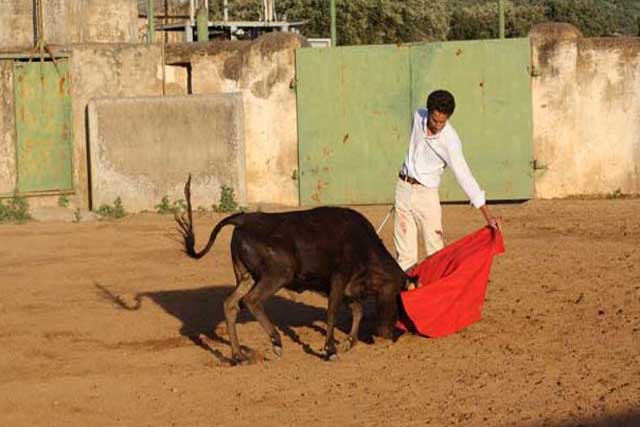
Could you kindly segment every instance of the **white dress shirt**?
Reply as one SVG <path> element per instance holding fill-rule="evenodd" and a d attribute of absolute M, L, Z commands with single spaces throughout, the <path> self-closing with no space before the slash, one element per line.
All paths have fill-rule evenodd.
<path fill-rule="evenodd" d="M 438 188 L 440 184 L 445 165 L 451 168 L 460 186 L 466 194 L 474 207 L 479 208 L 485 204 L 485 194 L 473 176 L 464 157 L 461 141 L 457 133 L 448 120 L 443 129 L 437 135 L 427 135 L 427 109 L 420 108 L 415 112 L 409 148 L 400 173 L 415 179 L 425 186 L 431 188 Z"/>

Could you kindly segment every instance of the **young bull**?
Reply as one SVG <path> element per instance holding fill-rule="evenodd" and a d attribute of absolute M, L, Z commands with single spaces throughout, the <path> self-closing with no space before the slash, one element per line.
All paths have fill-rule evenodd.
<path fill-rule="evenodd" d="M 271 339 L 274 353 L 279 357 L 283 353 L 280 335 L 265 313 L 263 303 L 283 287 L 297 291 L 312 290 L 328 295 L 327 328 L 324 348 L 328 359 L 335 358 L 334 328 L 339 306 L 345 299 L 352 310 L 353 320 L 351 331 L 343 346 L 343 351 L 349 350 L 357 341 L 359 327 L 362 317 L 362 302 L 366 296 L 373 295 L 377 298 L 378 332 L 382 337 L 391 338 L 397 315 L 397 298 L 401 290 L 410 280 L 387 250 L 366 218 L 354 210 L 335 207 L 322 207 L 309 210 L 277 213 L 237 213 L 223 219 L 213 229 L 206 247 L 199 252 L 195 250 L 189 176 L 185 186 L 186 216 L 176 217 L 184 242 L 184 250 L 192 258 L 201 258 L 210 250 L 220 230 L 227 225 L 235 225 L 230 244 L 233 267 L 237 283 L 235 290 L 224 302 L 224 312 L 229 333 L 233 360 L 236 364 L 247 360 L 241 350 L 236 331 L 236 322 L 241 300 L 256 318 Z"/>

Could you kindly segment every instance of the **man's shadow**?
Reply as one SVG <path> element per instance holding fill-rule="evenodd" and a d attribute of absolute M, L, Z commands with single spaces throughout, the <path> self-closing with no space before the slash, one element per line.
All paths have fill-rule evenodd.
<path fill-rule="evenodd" d="M 226 332 L 226 324 L 223 309 L 223 302 L 236 287 L 230 286 L 215 286 L 184 290 L 173 290 L 137 293 L 131 298 L 126 298 L 111 291 L 98 283 L 94 283 L 101 296 L 113 303 L 120 309 L 137 310 L 141 307 L 144 299 L 150 299 L 168 313 L 181 321 L 180 334 L 188 338 L 195 344 L 211 353 L 223 364 L 231 364 L 231 360 L 209 343 L 229 345 Z M 312 348 L 308 343 L 303 342 L 293 328 L 308 327 L 325 336 L 326 329 L 317 325 L 316 322 L 326 323 L 326 308 L 319 308 L 289 299 L 275 294 L 265 304 L 265 309 L 269 317 L 279 331 L 301 347 L 305 352 L 321 358 L 325 356 Z M 363 306 L 364 314 L 360 329 L 359 340 L 371 344 L 375 328 L 375 307 L 372 300 L 367 300 Z M 347 334 L 351 327 L 351 312 L 343 306 L 339 312 L 336 328 Z M 247 308 L 242 308 L 237 320 L 237 324 L 256 321 Z M 218 333 L 218 329 L 223 329 L 225 333 Z M 261 331 L 265 340 L 269 338 Z M 243 347 L 245 351 L 251 352 L 249 348 Z"/>

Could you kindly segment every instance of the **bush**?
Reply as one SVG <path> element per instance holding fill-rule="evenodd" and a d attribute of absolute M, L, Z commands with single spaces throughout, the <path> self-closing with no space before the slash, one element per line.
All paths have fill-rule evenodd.
<path fill-rule="evenodd" d="M 107 204 L 101 205 L 97 211 L 97 214 L 103 219 L 118 219 L 123 217 L 127 215 L 123 205 L 120 197 L 117 197 L 114 201 L 113 207 Z"/>
<path fill-rule="evenodd" d="M 238 204 L 235 199 L 234 189 L 223 184 L 220 188 L 220 200 L 218 205 L 213 205 L 212 207 L 214 211 L 219 212 L 232 212 L 238 210 Z"/>
<path fill-rule="evenodd" d="M 28 213 L 29 209 L 27 198 L 15 196 L 6 202 L 0 201 L 0 223 L 7 222 L 23 223 L 32 218 Z"/>
<path fill-rule="evenodd" d="M 58 199 L 58 206 L 66 208 L 69 207 L 70 201 L 67 195 L 60 195 Z"/>
<path fill-rule="evenodd" d="M 156 212 L 160 214 L 183 214 L 186 210 L 186 204 L 183 199 L 175 200 L 172 202 L 170 202 L 169 197 L 165 195 L 161 200 L 161 202 L 157 205 L 155 205 Z"/>

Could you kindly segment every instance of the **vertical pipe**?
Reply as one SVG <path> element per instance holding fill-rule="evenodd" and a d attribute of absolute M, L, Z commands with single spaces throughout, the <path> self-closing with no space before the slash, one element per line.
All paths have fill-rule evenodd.
<path fill-rule="evenodd" d="M 336 37 L 336 9 L 335 0 L 330 0 L 330 12 L 331 30 L 330 28 L 331 34 L 331 43 L 332 47 L 336 46 L 337 42 Z"/>
<path fill-rule="evenodd" d="M 155 28 L 154 17 L 155 13 L 154 8 L 155 4 L 155 0 L 147 0 L 147 43 L 150 44 L 154 42 L 155 36 Z"/>
<path fill-rule="evenodd" d="M 504 40 L 505 36 L 505 5 L 504 0 L 498 0 L 498 4 L 499 26 L 499 38 Z"/>
<path fill-rule="evenodd" d="M 265 10 L 266 21 L 269 22 L 273 21 L 274 9 L 273 0 L 266 0 L 266 12 Z"/>
<path fill-rule="evenodd" d="M 224 22 L 227 22 L 228 20 L 228 0 L 223 0 L 223 18 Z"/>
<path fill-rule="evenodd" d="M 208 10 L 203 3 L 198 10 L 196 16 L 197 38 L 198 42 L 205 42 L 209 40 L 208 23 Z"/>

